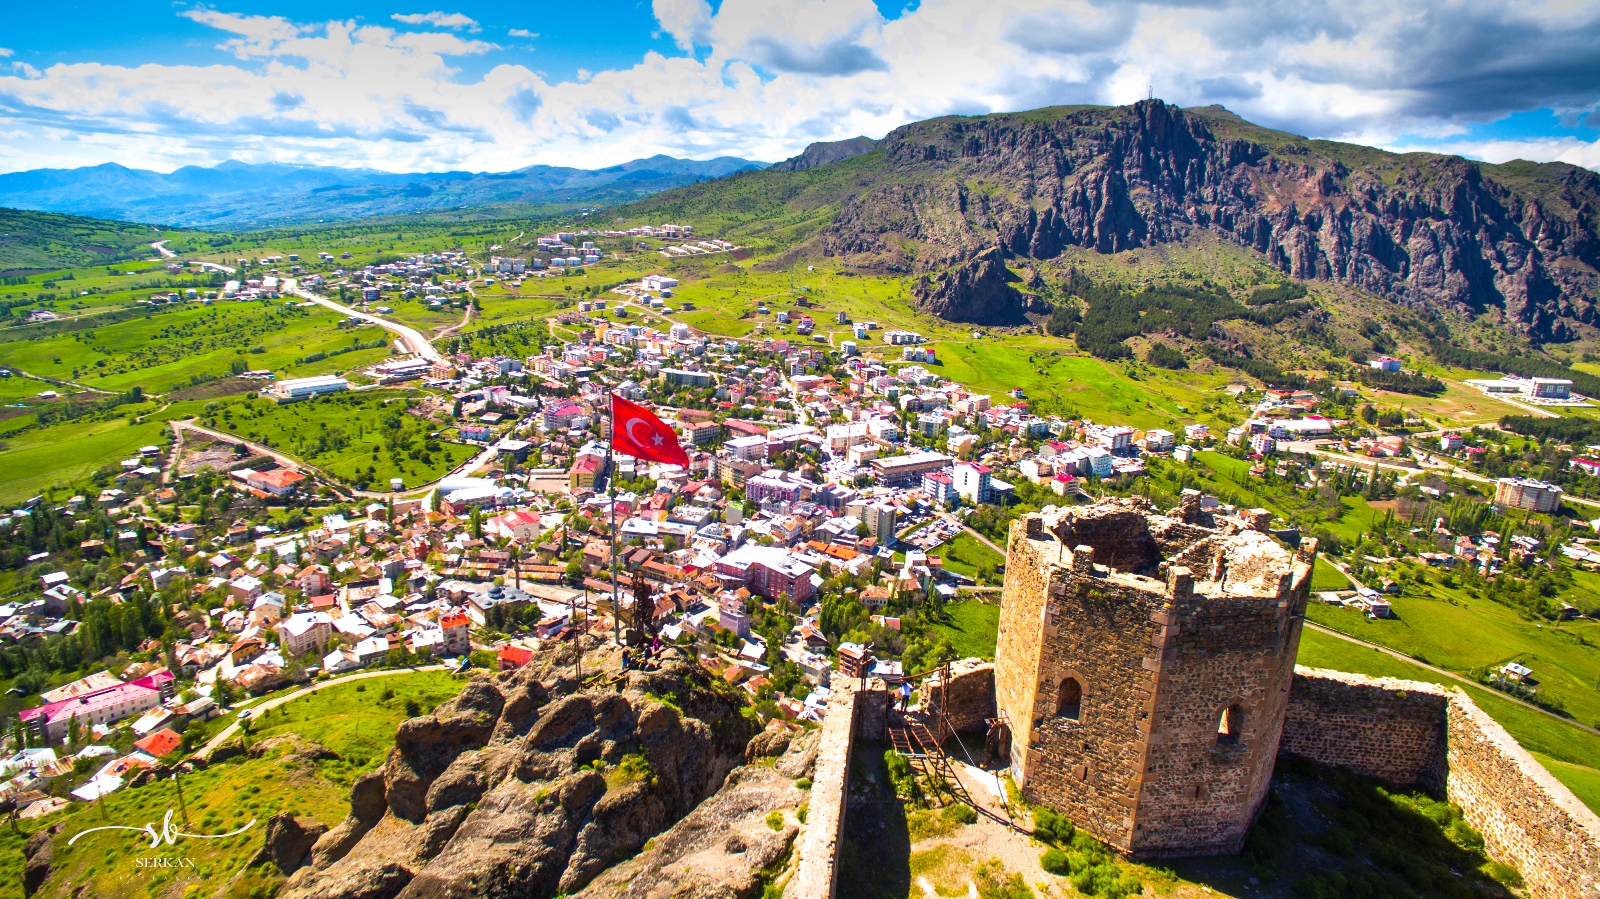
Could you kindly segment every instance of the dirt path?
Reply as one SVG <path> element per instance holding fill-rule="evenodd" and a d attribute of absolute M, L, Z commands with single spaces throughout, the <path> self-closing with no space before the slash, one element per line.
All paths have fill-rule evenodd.
<path fill-rule="evenodd" d="M 475 302 L 468 302 L 462 321 L 458 324 L 445 327 L 436 331 L 432 340 L 437 340 L 452 336 L 466 328 L 472 320 L 475 312 Z M 476 300 L 475 294 L 472 299 Z"/>
<path fill-rule="evenodd" d="M 296 699 L 326 688 L 350 682 L 391 675 L 421 672 L 450 670 L 448 666 L 437 664 L 412 668 L 373 670 L 338 676 L 267 701 L 249 708 L 251 718 Z M 236 719 L 207 742 L 195 755 L 206 759 L 224 742 L 239 731 L 239 723 Z"/>

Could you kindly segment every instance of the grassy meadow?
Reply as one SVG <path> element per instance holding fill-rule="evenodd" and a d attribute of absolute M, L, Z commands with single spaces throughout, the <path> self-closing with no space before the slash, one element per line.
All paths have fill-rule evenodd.
<path fill-rule="evenodd" d="M 171 779 L 120 790 L 96 805 L 78 803 L 41 821 L 24 822 L 20 835 L 0 827 L 0 899 L 21 899 L 22 843 L 42 826 L 56 827 L 54 872 L 39 897 L 93 896 L 97 899 L 150 899 L 169 896 L 212 896 L 221 890 L 262 845 L 267 818 L 282 811 L 333 827 L 349 813 L 348 788 L 356 777 L 382 763 L 409 701 L 417 702 L 424 714 L 459 691 L 465 682 L 443 672 L 414 672 L 364 680 L 329 688 L 283 705 L 256 722 L 250 742 L 294 734 L 330 748 L 343 758 L 316 762 L 294 757 L 292 746 L 284 745 L 257 759 L 240 757 L 182 777 L 182 802 Z M 80 831 L 109 824 L 140 827 L 153 822 L 158 830 L 168 809 L 174 810 L 174 824 L 182 825 L 182 809 L 187 808 L 188 832 L 207 834 L 234 832 L 252 820 L 256 823 L 239 835 L 219 840 L 180 839 L 173 845 L 152 849 L 146 836 L 128 831 L 103 831 L 87 835 L 68 847 L 67 842 Z M 256 869 L 243 875 L 227 895 L 248 896 L 257 885 L 275 889 L 281 878 Z M 136 868 L 138 858 L 183 857 L 195 860 L 192 869 Z"/>
<path fill-rule="evenodd" d="M 396 388 L 328 395 L 282 405 L 262 398 L 231 400 L 208 405 L 199 420 L 204 426 L 260 443 L 310 463 L 337 478 L 355 484 L 373 484 L 386 487 L 391 478 L 400 477 L 411 487 L 438 479 L 479 452 L 477 448 L 438 439 L 439 424 L 409 412 L 417 400 L 414 393 Z"/>

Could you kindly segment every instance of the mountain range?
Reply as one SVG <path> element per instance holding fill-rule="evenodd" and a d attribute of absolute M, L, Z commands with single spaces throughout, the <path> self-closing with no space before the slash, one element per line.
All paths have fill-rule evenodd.
<path fill-rule="evenodd" d="M 1496 165 L 1436 154 L 1399 154 L 1357 145 L 1310 139 L 1253 125 L 1221 107 L 1182 109 L 1155 99 L 1121 107 L 1055 107 L 1020 113 L 941 118 L 900 126 L 864 152 L 808 167 L 788 165 L 669 190 L 618 212 L 712 222 L 728 232 L 789 245 L 792 254 L 836 257 L 861 269 L 915 275 L 912 295 L 921 307 L 950 320 L 997 324 L 1019 322 L 1039 304 L 1017 288 L 1014 267 L 1058 260 L 1073 247 L 1106 254 L 1191 240 L 1204 232 L 1255 251 L 1285 275 L 1336 282 L 1389 300 L 1423 315 L 1448 311 L 1483 320 L 1537 343 L 1593 337 L 1600 319 L 1600 174 L 1568 164 L 1517 161 Z"/>
<path fill-rule="evenodd" d="M 75 169 L 44 169 L 0 175 L 0 206 L 110 219 L 207 228 L 240 228 L 471 208 L 601 205 L 632 200 L 661 190 L 764 167 L 764 163 L 729 157 L 700 161 L 660 155 L 595 170 L 538 165 L 501 173 L 446 172 L 397 174 L 366 169 L 227 162 L 211 167 L 186 166 L 167 174 L 109 164 Z"/>

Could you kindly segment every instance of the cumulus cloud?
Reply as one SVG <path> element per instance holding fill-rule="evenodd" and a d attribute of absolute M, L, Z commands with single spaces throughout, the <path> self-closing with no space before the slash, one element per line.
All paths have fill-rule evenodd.
<path fill-rule="evenodd" d="M 5 58 L 13 56 L 14 51 L 8 48 L 0 47 L 0 58 Z"/>
<path fill-rule="evenodd" d="M 504 170 L 534 163 L 602 165 L 656 153 L 780 160 L 812 141 L 880 134 L 915 119 L 1073 103 L 1127 103 L 1153 94 L 1186 107 L 1221 102 L 1249 120 L 1313 136 L 1465 153 L 1487 159 L 1526 157 L 1600 166 L 1600 146 L 1571 138 L 1513 142 L 1471 142 L 1474 127 L 1520 110 L 1551 108 L 1581 123 L 1600 102 L 1600 4 L 1552 0 L 1337 0 L 1148 0 L 926 0 L 887 20 L 871 0 L 720 0 L 651 0 L 658 26 L 679 48 L 671 55 L 648 51 L 633 65 L 553 80 L 520 64 L 500 63 L 468 78 L 457 66 L 460 58 L 488 53 L 497 45 L 460 34 L 481 27 L 460 13 L 410 13 L 395 20 L 442 30 L 400 30 L 352 21 L 311 22 L 198 8 L 180 14 L 216 30 L 218 46 L 234 58 L 217 65 L 60 63 L 36 74 L 0 76 L 0 128 L 29 133 L 0 152 L 0 170 L 114 160 L 160 168 L 230 158 L 373 166 L 393 170 L 463 168 Z"/>
<path fill-rule="evenodd" d="M 446 13 L 438 11 L 428 13 L 406 14 L 395 14 L 390 17 L 395 21 L 413 25 L 430 25 L 436 27 L 455 29 L 466 29 L 473 32 L 481 31 L 481 27 L 477 21 L 461 13 Z"/>
<path fill-rule="evenodd" d="M 712 10 L 707 0 L 652 0 L 652 11 L 664 31 L 673 38 L 681 50 L 692 50 L 696 44 L 704 45 L 709 42 L 712 17 Z"/>
<path fill-rule="evenodd" d="M 531 39 L 535 39 L 539 37 L 538 33 L 530 31 L 526 29 L 517 28 L 513 28 L 508 31 L 508 35 L 512 37 Z"/>

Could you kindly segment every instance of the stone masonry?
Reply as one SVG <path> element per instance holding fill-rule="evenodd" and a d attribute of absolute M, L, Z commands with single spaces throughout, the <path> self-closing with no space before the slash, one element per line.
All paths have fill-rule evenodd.
<path fill-rule="evenodd" d="M 1057 809 L 1099 839 L 1132 856 L 1155 857 L 1235 853 L 1264 803 L 1283 725 L 1315 552 L 1315 540 L 1292 553 L 1267 534 L 1202 512 L 1195 496 L 1165 515 L 1139 500 L 1115 500 L 1084 508 L 1048 508 L 1012 523 L 995 666 L 997 708 L 1012 730 L 1012 774 L 1028 801 Z"/>
<path fill-rule="evenodd" d="M 950 663 L 948 685 L 942 670 L 925 679 L 921 688 L 920 705 L 928 717 L 940 725 L 936 737 L 942 743 L 954 734 L 984 734 L 988 728 L 988 722 L 997 715 L 993 664 L 976 659 L 964 659 Z"/>
<path fill-rule="evenodd" d="M 1466 820 L 1483 835 L 1491 857 L 1518 868 L 1533 899 L 1597 899 L 1600 895 L 1600 818 L 1557 781 L 1500 726 L 1479 709 L 1465 693 L 1437 685 L 1299 667 L 1296 671 L 1281 750 L 1396 784 L 1422 786 L 1460 806 Z"/>

